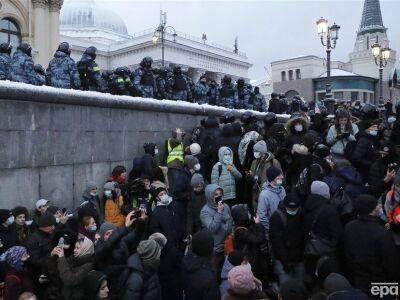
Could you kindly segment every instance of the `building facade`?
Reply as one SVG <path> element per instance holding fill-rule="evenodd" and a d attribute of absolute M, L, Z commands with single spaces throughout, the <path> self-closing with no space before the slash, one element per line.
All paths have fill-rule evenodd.
<path fill-rule="evenodd" d="M 379 71 L 372 54 L 371 47 L 375 42 L 379 42 L 383 47 L 389 47 L 389 41 L 387 35 L 387 29 L 383 24 L 379 0 L 365 0 L 363 10 L 360 26 L 357 34 L 353 52 L 349 53 L 349 62 L 331 61 L 332 91 L 336 100 L 357 100 L 368 102 L 376 103 L 379 97 Z M 318 100 L 325 96 L 326 68 L 326 59 L 311 55 L 275 61 L 271 63 L 273 85 L 275 92 L 284 93 L 289 98 L 299 94 L 307 101 Z M 390 85 L 395 71 L 396 59 L 396 51 L 392 50 L 386 66 L 383 70 L 383 98 L 395 101 L 400 95 L 400 91 Z"/>

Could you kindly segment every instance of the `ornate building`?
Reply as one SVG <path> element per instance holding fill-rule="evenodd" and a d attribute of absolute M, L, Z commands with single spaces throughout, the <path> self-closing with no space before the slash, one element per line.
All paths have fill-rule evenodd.
<path fill-rule="evenodd" d="M 376 102 L 379 97 L 379 71 L 371 51 L 371 47 L 377 40 L 384 47 L 390 46 L 387 34 L 387 29 L 383 24 L 379 0 L 365 0 L 363 10 L 362 16 L 353 51 L 349 56 L 349 62 L 331 61 L 332 75 L 332 90 L 334 94 L 334 98 L 340 100 L 360 100 L 366 102 Z M 311 55 L 304 56 L 271 62 L 272 72 L 272 78 L 275 92 L 284 93 L 289 97 L 299 94 L 309 101 L 319 99 L 323 99 L 325 95 L 326 59 Z M 396 51 L 392 49 L 387 65 L 383 70 L 383 95 L 384 99 L 390 99 L 395 102 L 400 95 L 400 91 L 391 85 L 396 63 Z"/>

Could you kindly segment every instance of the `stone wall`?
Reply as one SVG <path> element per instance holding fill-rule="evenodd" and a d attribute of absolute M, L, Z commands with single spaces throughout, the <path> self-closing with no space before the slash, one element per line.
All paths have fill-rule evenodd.
<path fill-rule="evenodd" d="M 101 188 L 114 166 L 121 164 L 130 169 L 134 157 L 143 154 L 142 145 L 148 141 L 155 142 L 163 151 L 165 140 L 170 136 L 172 128 L 181 127 L 189 132 L 207 115 L 222 116 L 227 110 L 223 108 L 163 100 L 145 99 L 88 92 L 55 89 L 48 87 L 36 87 L 18 83 L 0 82 L 0 158 L 0 208 L 22 205 L 33 208 L 35 201 L 41 198 L 48 199 L 60 207 L 72 208 L 78 205 L 87 180 L 94 180 Z M 234 111 L 235 115 L 239 117 L 243 111 Z M 256 113 L 258 117 L 262 117 L 263 113 Z"/>

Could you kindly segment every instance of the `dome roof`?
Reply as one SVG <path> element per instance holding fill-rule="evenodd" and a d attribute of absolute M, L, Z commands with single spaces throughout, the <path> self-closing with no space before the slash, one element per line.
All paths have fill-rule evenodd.
<path fill-rule="evenodd" d="M 121 35 L 129 35 L 124 21 L 116 14 L 98 5 L 92 0 L 70 0 L 65 2 L 61 10 L 60 17 L 60 28 L 70 28 L 81 29 L 84 27 L 94 27 L 106 30 Z"/>

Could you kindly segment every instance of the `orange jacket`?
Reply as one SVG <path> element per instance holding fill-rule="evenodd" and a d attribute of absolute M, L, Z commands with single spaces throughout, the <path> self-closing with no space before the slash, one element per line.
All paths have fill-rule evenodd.
<path fill-rule="evenodd" d="M 394 196 L 394 189 L 392 189 L 387 193 L 386 197 L 385 206 L 385 210 L 387 218 L 388 223 L 392 223 L 392 222 L 397 225 L 400 224 L 400 205 L 398 204 L 393 208 L 390 207 L 390 203 L 392 200 Z"/>
<path fill-rule="evenodd" d="M 123 204 L 123 196 L 119 196 L 116 202 L 112 199 L 107 199 L 105 203 L 105 221 L 113 223 L 114 225 L 118 227 L 122 227 L 124 224 L 125 218 L 122 214 L 121 212 L 121 208 Z"/>

